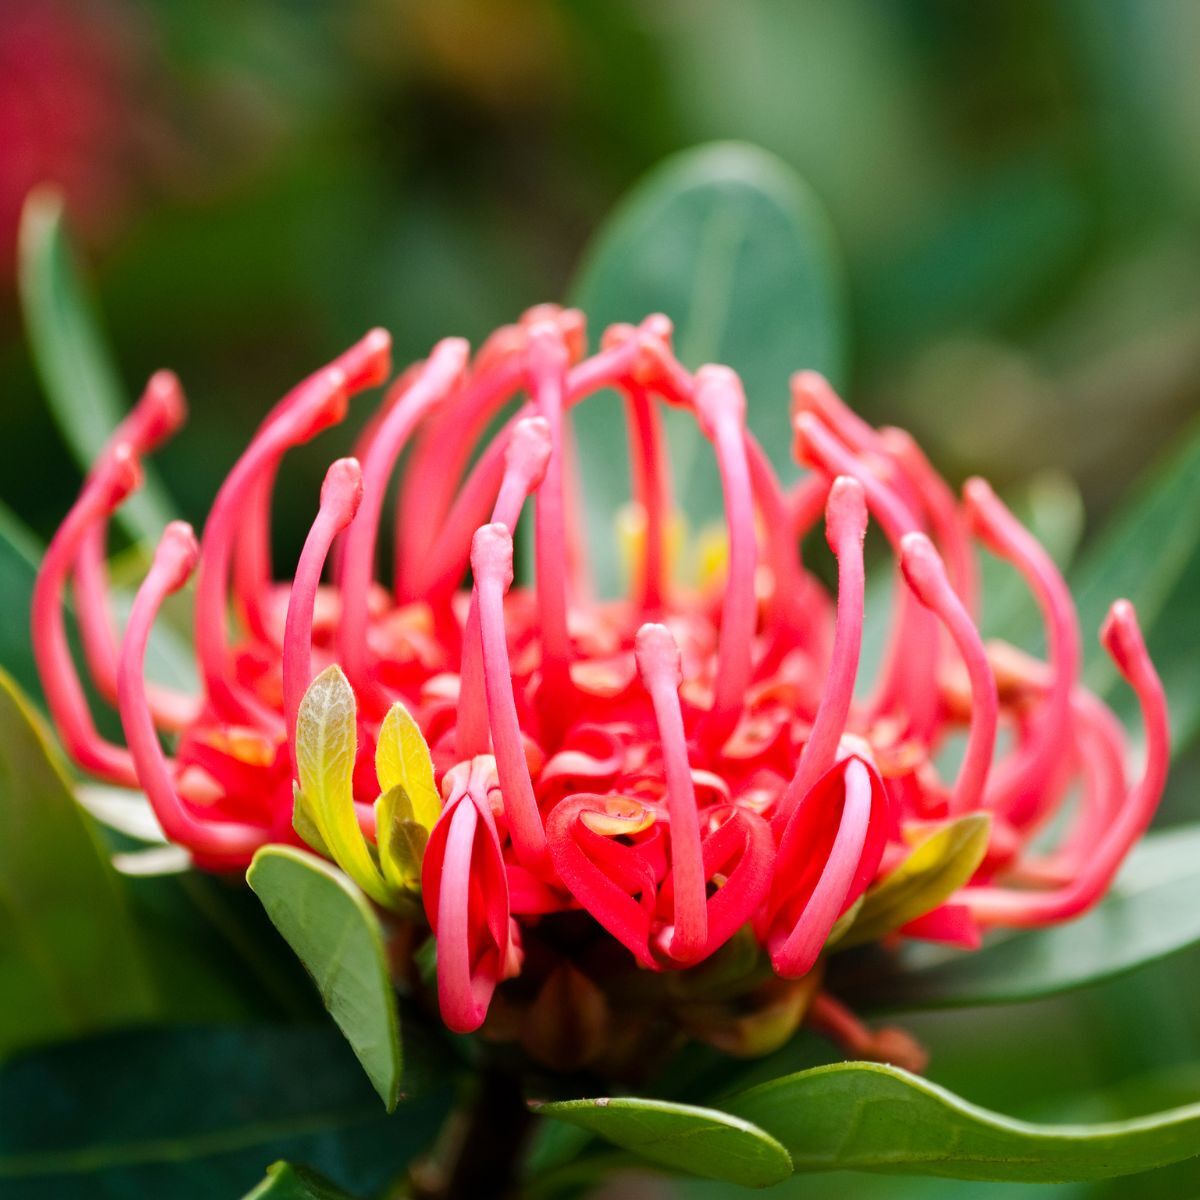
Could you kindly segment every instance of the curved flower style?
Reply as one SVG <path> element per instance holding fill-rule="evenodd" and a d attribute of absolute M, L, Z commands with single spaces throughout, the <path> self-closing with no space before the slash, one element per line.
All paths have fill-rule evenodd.
<path fill-rule="evenodd" d="M 731 1049 L 765 1049 L 788 1035 L 811 1002 L 826 947 L 889 935 L 975 946 L 985 928 L 1061 922 L 1096 903 L 1156 809 L 1168 756 L 1165 698 L 1127 601 L 1114 603 L 1101 640 L 1143 705 L 1146 767 L 1130 782 L 1124 733 L 1112 713 L 1080 684 L 1080 635 L 1070 594 L 1050 558 L 981 479 L 968 482 L 960 502 L 904 432 L 867 426 L 813 373 L 791 381 L 796 456 L 808 472 L 786 487 L 747 425 L 740 379 L 719 365 L 688 373 L 673 356 L 667 318 L 611 328 L 588 358 L 580 314 L 544 305 L 492 336 L 471 360 L 465 342 L 449 338 L 395 380 L 352 457 L 333 463 L 291 585 L 275 581 L 269 554 L 271 487 L 284 455 L 343 417 L 350 396 L 390 375 L 388 335 L 376 330 L 279 401 L 221 487 L 199 543 L 184 524 L 168 527 L 118 645 L 106 615 L 105 524 L 137 482 L 138 460 L 180 424 L 184 404 L 174 377 L 158 374 L 98 462 L 46 555 L 35 596 L 34 643 L 52 713 L 69 751 L 86 771 L 145 790 L 167 833 L 208 869 L 241 868 L 265 842 L 298 839 L 335 859 L 379 905 L 435 933 L 438 1000 L 447 1025 L 521 1037 L 531 1049 L 555 1042 L 555 1018 L 576 1020 L 575 1058 L 593 1014 L 652 985 L 678 1025 Z M 607 389 L 619 395 L 628 427 L 634 498 L 625 523 L 630 593 L 611 603 L 593 597 L 581 534 L 573 405 Z M 691 413 L 715 455 L 725 503 L 725 537 L 692 587 L 671 568 L 680 544 L 661 417 L 663 403 Z M 975 543 L 1013 564 L 1042 609 L 1048 648 L 1045 662 L 980 637 Z M 204 694 L 196 699 L 144 685 L 143 658 L 155 613 L 198 564 L 194 638 Z M 864 536 L 876 523 L 900 567 L 887 654 L 869 689 L 858 678 L 864 607 Z M 62 607 L 66 582 L 73 579 L 84 650 L 97 689 L 120 707 L 125 747 L 98 735 L 68 651 Z M 388 587 L 377 578 L 382 514 L 397 460 L 408 452 Z M 834 595 L 802 563 L 800 543 L 821 520 L 838 572 Z M 810 1015 L 864 1054 L 874 1043 L 831 998 L 819 997 Z M 513 530 L 533 497 L 533 585 L 513 586 Z M 969 830 L 948 866 L 939 832 Z M 963 745 L 949 772 L 941 752 L 952 738 Z M 875 1052 L 901 1054 L 894 1036 Z"/>

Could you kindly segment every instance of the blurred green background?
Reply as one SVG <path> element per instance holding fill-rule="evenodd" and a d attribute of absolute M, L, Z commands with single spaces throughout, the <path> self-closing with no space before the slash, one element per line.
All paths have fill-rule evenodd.
<path fill-rule="evenodd" d="M 27 188 L 47 178 L 62 184 L 128 384 L 165 365 L 179 372 L 193 407 L 189 427 L 160 459 L 184 514 L 196 523 L 265 408 L 288 386 L 375 323 L 391 329 L 402 363 L 448 333 L 478 339 L 534 302 L 562 297 L 588 235 L 631 183 L 669 152 L 714 138 L 745 138 L 779 154 L 809 181 L 828 209 L 845 257 L 852 350 L 849 399 L 874 421 L 909 425 L 952 479 L 980 471 L 1006 486 L 1053 466 L 1079 483 L 1090 530 L 1200 410 L 1200 11 L 1194 0 L 1015 0 L 978 6 L 948 0 L 824 3 L 790 0 L 428 0 L 161 0 L 157 3 L 7 0 L 0 14 L 0 497 L 43 537 L 54 531 L 80 479 L 42 402 L 23 343 L 13 281 L 17 216 Z M 1200 1094 L 1200 1022 L 1194 953 L 1087 992 L 1014 1010 L 927 1015 L 913 1024 L 934 1050 L 932 1077 L 979 1103 L 1043 1120 L 1132 1115 Z M 784 1184 L 781 1196 L 1012 1197 L 1034 1188 L 834 1177 Z M 299 547 L 333 444 L 327 440 L 290 460 L 277 517 L 281 557 Z M 1190 1165 L 1115 1184 L 1035 1189 L 1039 1197 L 1175 1197 L 1200 1195 L 1200 1170 Z M 1195 755 L 1177 769 L 1167 812 L 1196 815 Z M 717 1185 L 656 1185 L 647 1194 L 726 1195 Z M 1199 604 L 1191 606 L 1179 636 L 1195 649 Z"/>
<path fill-rule="evenodd" d="M 67 187 L 74 224 L 87 234 L 105 316 L 131 387 L 164 364 L 179 371 L 194 406 L 190 430 L 163 458 L 187 516 L 199 519 L 242 439 L 276 395 L 373 323 L 388 326 L 404 362 L 450 332 L 477 338 L 537 300 L 562 296 L 586 237 L 629 184 L 670 151 L 712 138 L 745 138 L 779 154 L 807 178 L 828 208 L 846 256 L 851 309 L 853 402 L 874 419 L 910 424 L 952 476 L 979 469 L 1004 483 L 1051 464 L 1072 473 L 1097 516 L 1200 404 L 1200 9 L 1190 0 L 1008 0 L 1004 4 L 663 0 L 469 0 L 221 1 L 19 0 L 0 9 L 0 98 L 7 148 L 0 161 L 4 302 L 0 309 L 1 495 L 43 534 L 53 529 L 78 481 L 40 400 L 23 348 L 11 282 L 17 211 L 27 187 L 48 176 Z M 297 510 L 280 532 L 289 546 L 301 537 L 327 446 L 287 479 Z"/>

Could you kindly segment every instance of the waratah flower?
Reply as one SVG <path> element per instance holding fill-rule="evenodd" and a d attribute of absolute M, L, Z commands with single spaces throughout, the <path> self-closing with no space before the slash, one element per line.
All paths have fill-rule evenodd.
<path fill-rule="evenodd" d="M 1052 560 L 981 479 L 968 481 L 960 502 L 905 433 L 863 423 L 811 372 L 791 380 L 799 482 L 784 484 L 750 429 L 739 376 L 721 365 L 686 371 L 674 357 L 666 318 L 611 328 L 590 358 L 579 313 L 542 306 L 492 336 L 471 360 L 466 342 L 449 338 L 392 383 L 353 456 L 333 463 L 291 583 L 278 582 L 271 566 L 271 491 L 284 455 L 345 416 L 349 396 L 388 378 L 390 339 L 376 330 L 278 402 L 222 485 L 199 542 L 182 522 L 168 526 L 118 642 L 106 614 L 105 529 L 138 480 L 139 460 L 180 425 L 184 403 L 173 375 L 159 373 L 104 452 L 48 551 L 38 580 L 32 632 L 48 702 L 69 753 L 89 773 L 145 791 L 166 833 L 209 870 L 241 869 L 266 842 L 301 842 L 335 860 L 418 944 L 432 931 L 440 1012 L 451 1029 L 520 1039 L 532 1055 L 560 1065 L 630 1060 L 681 1029 L 733 1050 L 763 1050 L 789 1035 L 805 1012 L 859 1052 L 905 1056 L 902 1042 L 872 1037 L 817 987 L 825 949 L 888 936 L 975 946 L 986 928 L 1062 922 L 1096 903 L 1155 810 L 1169 757 L 1164 696 L 1128 602 L 1115 602 L 1100 637 L 1142 704 L 1146 766 L 1131 780 L 1125 734 L 1111 711 L 1080 683 L 1081 641 L 1072 599 Z M 600 391 L 593 403 L 619 403 L 628 428 L 634 495 L 623 525 L 631 586 L 619 601 L 594 598 L 580 525 L 578 457 L 570 409 Z M 681 518 L 674 507 L 661 405 L 686 409 L 713 449 L 724 499 L 725 534 L 697 583 L 680 579 Z M 1042 609 L 1048 650 L 1045 662 L 980 637 L 976 543 L 1013 565 Z M 145 684 L 147 636 L 161 605 L 194 571 L 198 698 Z M 900 568 L 886 656 L 869 688 L 858 677 L 864 613 L 864 539 L 870 522 L 882 531 Z M 67 646 L 62 597 L 69 580 L 94 687 L 119 707 L 125 746 L 98 734 Z M 821 520 L 838 576 L 832 592 L 801 561 L 801 541 Z M 531 499 L 531 585 L 515 585 L 513 535 Z M 393 545 L 381 554 L 381 520 L 399 456 L 407 454 Z"/>

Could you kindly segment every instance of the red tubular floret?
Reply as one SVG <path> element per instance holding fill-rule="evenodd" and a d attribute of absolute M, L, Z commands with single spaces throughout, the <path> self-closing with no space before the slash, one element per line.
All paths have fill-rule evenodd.
<path fill-rule="evenodd" d="M 49 708 L 68 753 L 81 767 L 114 783 L 137 786 L 138 774 L 128 751 L 107 741 L 97 731 L 68 646 L 63 610 L 65 583 L 89 530 L 99 527 L 140 483 L 141 473 L 136 455 L 128 444 L 119 444 L 100 461 L 46 551 L 36 579 L 31 605 L 33 650 Z"/>
<path fill-rule="evenodd" d="M 388 414 L 371 443 L 362 466 L 363 495 L 358 515 L 346 536 L 339 583 L 342 603 L 339 644 L 346 674 L 362 700 L 378 711 L 387 708 L 387 696 L 372 674 L 372 652 L 368 642 L 368 600 L 375 573 L 375 557 L 379 525 L 387 489 L 397 459 L 420 420 L 458 386 L 467 361 L 468 347 L 462 339 L 451 338 L 437 344 L 426 364 Z"/>
<path fill-rule="evenodd" d="M 682 675 L 679 649 L 669 630 L 663 625 L 649 623 L 639 629 L 635 643 L 638 669 L 651 699 L 660 738 L 666 780 L 671 840 L 672 873 L 674 882 L 673 931 L 667 951 L 683 962 L 694 961 L 703 954 L 708 937 L 705 875 L 695 788 L 689 764 L 678 691 Z"/>
<path fill-rule="evenodd" d="M 955 815 L 971 811 L 979 806 L 992 761 L 998 722 L 998 696 L 996 683 L 981 639 L 964 603 L 950 583 L 941 558 L 925 534 L 914 532 L 906 535 L 901 544 L 902 569 L 908 583 L 921 602 L 943 621 L 965 663 L 971 688 L 971 721 L 967 747 L 950 801 L 950 812 Z"/>
<path fill-rule="evenodd" d="M 170 766 L 160 746 L 147 703 L 143 674 L 146 648 L 151 627 L 165 597 L 181 588 L 190 575 L 200 552 L 190 525 L 173 521 L 164 532 L 150 570 L 137 593 L 120 652 L 118 674 L 118 697 L 121 720 L 140 784 L 145 791 L 168 838 L 188 848 L 196 858 L 211 867 L 229 869 L 246 866 L 257 848 L 269 841 L 272 831 L 238 823 L 207 819 L 192 812 L 176 790 Z"/>
<path fill-rule="evenodd" d="M 832 659 L 813 727 L 801 753 L 795 773 L 781 799 L 773 820 L 780 831 L 814 783 L 832 767 L 840 738 L 844 732 L 851 705 L 861 646 L 865 586 L 863 546 L 868 520 L 864 490 L 859 482 L 847 476 L 838 476 L 830 490 L 827 505 L 827 537 L 838 563 L 838 604 Z"/>
<path fill-rule="evenodd" d="M 1030 827 L 1043 817 L 1062 786 L 1060 766 L 1072 743 L 1068 733 L 1071 697 L 1077 683 L 1081 657 L 1080 637 L 1074 602 L 1056 566 L 1035 538 L 1011 514 L 984 480 L 974 478 L 964 486 L 964 503 L 974 531 L 995 554 L 1011 562 L 1022 574 L 1042 611 L 1053 672 L 1051 685 L 1032 732 L 1008 758 L 995 766 L 987 802 L 1017 827 Z"/>
<path fill-rule="evenodd" d="M 538 868 L 545 855 L 545 836 L 526 761 L 514 695 L 504 627 L 503 598 L 512 580 L 512 539 L 507 527 L 500 523 L 482 527 L 474 536 L 472 563 L 479 600 L 480 629 L 489 723 L 506 815 L 517 854 L 527 867 Z"/>
<path fill-rule="evenodd" d="M 1024 891 L 1001 887 L 968 887 L 957 897 L 982 924 L 1017 926 L 1033 926 L 1065 921 L 1087 910 L 1102 898 L 1134 841 L 1144 832 L 1155 812 L 1164 787 L 1170 755 L 1168 718 L 1164 690 L 1147 652 L 1132 605 L 1125 599 L 1114 602 L 1101 632 L 1102 642 L 1140 702 L 1146 734 L 1145 764 L 1140 779 L 1128 790 L 1123 804 L 1074 877 L 1062 886 L 1045 892 Z"/>
<path fill-rule="evenodd" d="M 314 607 L 322 573 L 334 539 L 353 519 L 360 505 L 363 491 L 361 466 L 355 458 L 346 458 L 335 461 L 328 470 L 321 491 L 319 512 L 308 534 L 298 562 L 290 594 L 283 641 L 282 660 L 284 711 L 292 760 L 296 762 L 295 747 L 296 721 L 303 696 L 311 680 L 311 656 Z"/>
<path fill-rule="evenodd" d="M 754 526 L 753 496 L 745 442 L 745 399 L 738 376 L 728 368 L 708 366 L 697 372 L 693 401 L 702 432 L 713 444 L 722 482 L 730 551 L 730 560 L 720 624 L 718 656 L 712 708 L 705 725 L 705 734 L 711 745 L 720 746 L 732 732 L 740 716 L 751 673 L 753 644 L 757 620 L 755 581 L 757 562 L 757 538 Z"/>

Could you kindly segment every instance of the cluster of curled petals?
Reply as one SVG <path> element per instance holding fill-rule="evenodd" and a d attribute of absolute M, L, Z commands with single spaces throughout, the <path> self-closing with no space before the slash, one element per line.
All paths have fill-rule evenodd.
<path fill-rule="evenodd" d="M 796 1003 L 785 981 L 811 979 L 831 936 L 928 831 L 968 814 L 989 814 L 986 850 L 963 887 L 904 920 L 895 935 L 974 947 L 987 926 L 1043 924 L 1072 917 L 1100 899 L 1159 801 L 1168 753 L 1164 697 L 1128 602 L 1114 603 L 1101 640 L 1142 704 L 1146 765 L 1134 776 L 1122 726 L 1080 682 L 1081 638 L 1071 597 L 1051 559 L 982 480 L 970 480 L 959 499 L 904 432 L 869 427 L 813 373 L 791 381 L 797 480 L 782 481 L 749 426 L 739 377 L 720 365 L 689 372 L 674 357 L 666 318 L 610 328 L 590 358 L 579 313 L 543 306 L 493 335 L 472 358 L 464 341 L 449 338 L 392 382 L 352 456 L 333 463 L 292 581 L 281 583 L 271 565 L 271 490 L 283 456 L 344 416 L 350 396 L 389 377 L 389 338 L 377 330 L 279 401 L 226 478 L 198 543 L 186 525 L 168 528 L 118 644 L 106 614 L 105 525 L 137 480 L 138 460 L 179 425 L 184 407 L 174 378 L 159 374 L 103 455 L 45 557 L 35 604 L 35 645 L 50 705 L 69 751 L 88 772 L 145 790 L 168 835 L 212 870 L 243 866 L 263 843 L 292 840 L 297 720 L 313 677 L 337 664 L 356 700 L 355 818 L 373 855 L 380 781 L 374 764 L 381 723 L 399 702 L 425 738 L 442 801 L 420 867 L 421 904 L 437 943 L 437 994 L 444 1021 L 457 1031 L 478 1028 L 501 990 L 538 1004 L 536 985 L 564 965 L 592 982 L 614 961 L 631 977 L 690 978 L 747 943 L 770 970 L 746 975 L 768 1010 Z M 580 402 L 619 405 L 627 427 L 634 492 L 629 594 L 613 602 L 594 598 L 580 524 L 579 446 L 571 435 L 571 409 Z M 690 412 L 717 462 L 725 509 L 724 553 L 710 579 L 687 587 L 672 574 L 675 512 L 662 406 Z M 1046 661 L 982 639 L 977 623 L 979 545 L 1019 571 L 1045 617 Z M 199 698 L 148 687 L 142 678 L 148 632 L 161 605 L 194 571 Z M 865 587 L 864 538 L 873 524 L 891 547 L 898 579 L 886 653 L 874 678 L 860 679 Z M 119 706 L 126 747 L 99 737 L 66 646 L 62 593 L 70 579 L 94 685 Z M 532 529 L 532 584 L 514 585 L 513 534 L 523 514 Z M 825 587 L 800 554 L 821 555 L 820 526 L 836 564 L 836 587 Z M 397 485 L 394 538 L 382 537 L 384 504 Z M 833 1026 L 849 1019 L 825 1001 L 813 1011 Z M 949 772 L 942 750 L 963 743 Z"/>

